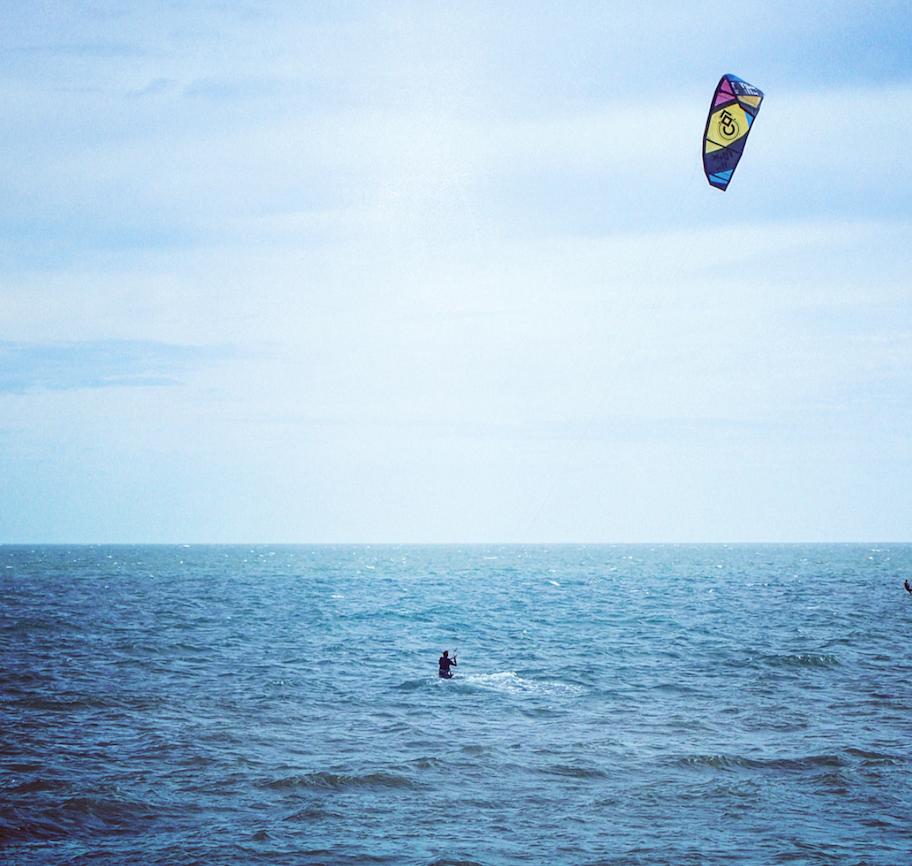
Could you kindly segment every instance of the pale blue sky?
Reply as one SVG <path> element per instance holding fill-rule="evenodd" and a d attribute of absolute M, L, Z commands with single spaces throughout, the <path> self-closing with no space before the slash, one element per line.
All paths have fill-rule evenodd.
<path fill-rule="evenodd" d="M 718 3 L 303 2 L 118 2 L 9 3 L 0 13 L 3 181 L 0 200 L 0 542 L 909 541 L 912 522 L 912 135 L 912 12 L 906 2 L 763 2 L 717 19 Z M 710 189 L 701 170 L 700 141 L 713 87 L 728 71 L 767 94 L 729 191 Z"/>

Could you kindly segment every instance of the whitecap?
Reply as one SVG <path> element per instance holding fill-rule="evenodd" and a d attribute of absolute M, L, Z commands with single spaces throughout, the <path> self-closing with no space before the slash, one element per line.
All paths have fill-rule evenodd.
<path fill-rule="evenodd" d="M 464 675 L 459 678 L 467 684 L 481 688 L 513 694 L 536 694 L 543 695 L 578 694 L 584 691 L 582 687 L 555 681 L 544 681 L 528 680 L 518 676 L 514 672 L 506 671 L 497 673 Z"/>

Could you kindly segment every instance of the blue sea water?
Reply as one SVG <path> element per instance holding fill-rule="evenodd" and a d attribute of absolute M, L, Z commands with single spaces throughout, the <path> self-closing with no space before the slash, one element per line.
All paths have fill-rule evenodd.
<path fill-rule="evenodd" d="M 912 664 L 910 650 L 912 545 L 702 546 L 249 546 L 0 547 L 0 862 L 12 864 L 395 864 L 399 866 L 494 866 L 529 863 L 589 866 L 820 864 L 898 866 L 912 862 Z M 455 679 L 438 679 L 437 659 L 443 649 L 459 650 Z"/>

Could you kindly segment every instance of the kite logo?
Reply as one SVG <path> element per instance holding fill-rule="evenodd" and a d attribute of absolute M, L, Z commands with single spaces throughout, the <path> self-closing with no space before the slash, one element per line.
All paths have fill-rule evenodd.
<path fill-rule="evenodd" d="M 737 138 L 739 133 L 739 128 L 735 119 L 729 111 L 726 109 L 721 112 L 719 119 L 719 130 L 723 138 L 731 140 Z"/>

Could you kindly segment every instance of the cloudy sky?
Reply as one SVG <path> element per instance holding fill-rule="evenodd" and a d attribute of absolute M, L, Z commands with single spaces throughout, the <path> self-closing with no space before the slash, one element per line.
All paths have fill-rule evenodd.
<path fill-rule="evenodd" d="M 906 0 L 770 0 L 728 8 L 685 0 L 554 3 L 461 0 L 55 1 L 6 4 L 0 14 L 0 148 L 0 542 L 497 542 L 910 541 L 912 524 L 912 13 Z M 712 92 L 722 73 L 735 73 L 767 94 L 729 191 L 711 189 L 702 173 L 700 142 Z"/>

